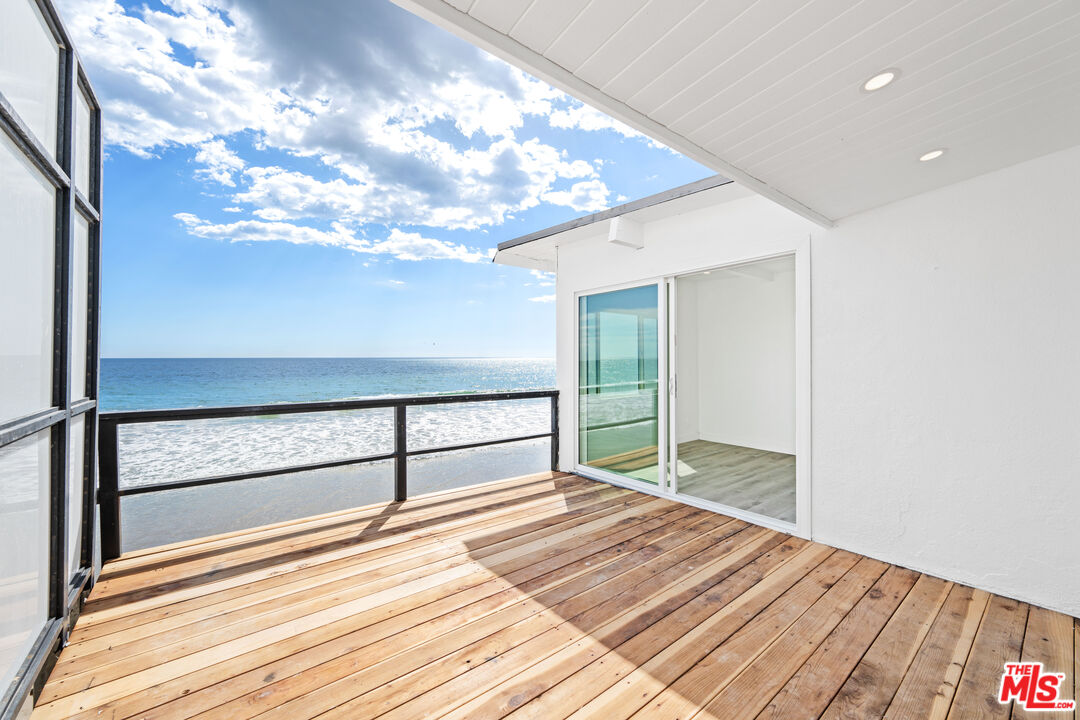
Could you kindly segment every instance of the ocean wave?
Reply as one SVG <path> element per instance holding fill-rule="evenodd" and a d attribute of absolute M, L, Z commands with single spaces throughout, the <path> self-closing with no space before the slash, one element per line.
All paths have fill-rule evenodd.
<path fill-rule="evenodd" d="M 393 409 L 364 410 L 141 424 L 120 427 L 120 485 L 125 487 L 307 464 L 388 453 L 393 450 Z M 411 407 L 407 413 L 407 449 L 424 449 L 543 433 L 550 430 L 550 400 L 539 399 Z"/>

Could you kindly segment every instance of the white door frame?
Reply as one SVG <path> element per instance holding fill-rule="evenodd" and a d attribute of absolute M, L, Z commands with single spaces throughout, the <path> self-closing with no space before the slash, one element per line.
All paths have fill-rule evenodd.
<path fill-rule="evenodd" d="M 791 249 L 758 256 L 748 256 L 690 268 L 676 274 L 642 278 L 634 281 L 574 291 L 573 390 L 573 471 L 583 476 L 706 509 L 808 539 L 812 537 L 811 509 L 811 346 L 810 279 L 810 240 L 808 236 L 795 243 Z M 795 256 L 795 387 L 796 523 L 790 523 L 736 508 L 677 493 L 677 437 L 669 418 L 675 418 L 677 379 L 674 372 L 676 347 L 674 282 L 676 278 L 709 270 L 735 266 L 783 256 Z M 661 389 L 659 400 L 658 482 L 656 486 L 579 463 L 579 386 L 580 356 L 579 299 L 587 295 L 656 284 L 658 295 L 658 337 L 667 341 L 667 352 L 658 353 L 658 381 Z"/>

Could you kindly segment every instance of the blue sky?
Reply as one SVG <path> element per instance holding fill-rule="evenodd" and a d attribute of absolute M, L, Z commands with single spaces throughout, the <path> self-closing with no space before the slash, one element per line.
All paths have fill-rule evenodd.
<path fill-rule="evenodd" d="M 61 9 L 104 107 L 106 143 L 103 234 L 103 355 L 109 357 L 352 356 L 551 356 L 555 347 L 551 276 L 490 263 L 491 250 L 503 240 L 712 174 L 702 167 L 385 1 L 171 0 L 165 3 L 118 3 L 113 0 L 61 0 Z"/>

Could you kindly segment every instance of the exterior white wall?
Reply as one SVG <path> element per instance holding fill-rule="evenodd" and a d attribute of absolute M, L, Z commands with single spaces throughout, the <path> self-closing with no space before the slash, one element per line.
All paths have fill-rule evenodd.
<path fill-rule="evenodd" d="M 1080 148 L 1073 148 L 846 219 L 832 230 L 818 228 L 763 198 L 748 198 L 645 224 L 645 249 L 614 248 L 599 238 L 559 248 L 557 289 L 558 379 L 565 398 L 573 398 L 574 292 L 784 252 L 809 234 L 812 248 L 812 536 L 815 540 L 1080 616 L 1080 225 Z M 572 467 L 573 402 L 563 402 L 563 467 Z"/>
<path fill-rule="evenodd" d="M 795 453 L 795 373 L 794 362 L 795 312 L 794 281 L 791 273 L 780 273 L 771 281 L 746 276 L 724 277 L 715 274 L 696 282 L 698 305 L 697 319 L 698 417 L 699 437 L 705 440 L 789 454 Z M 680 387 L 679 405 L 688 397 L 684 387 Z"/>
<path fill-rule="evenodd" d="M 815 539 L 1080 616 L 1080 202 L 1080 148 L 1074 148 L 853 217 L 813 241 L 814 533 Z"/>

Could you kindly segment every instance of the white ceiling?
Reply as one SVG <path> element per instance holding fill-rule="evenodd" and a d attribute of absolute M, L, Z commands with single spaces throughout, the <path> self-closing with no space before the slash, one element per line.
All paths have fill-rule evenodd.
<path fill-rule="evenodd" d="M 1070 0 L 397 0 L 398 4 L 454 32 L 741 183 L 823 224 L 864 210 L 1080 143 L 1080 2 Z M 899 79 L 878 92 L 866 93 L 861 84 L 885 68 L 899 68 Z M 948 150 L 939 160 L 921 163 L 917 157 L 939 146 Z"/>

